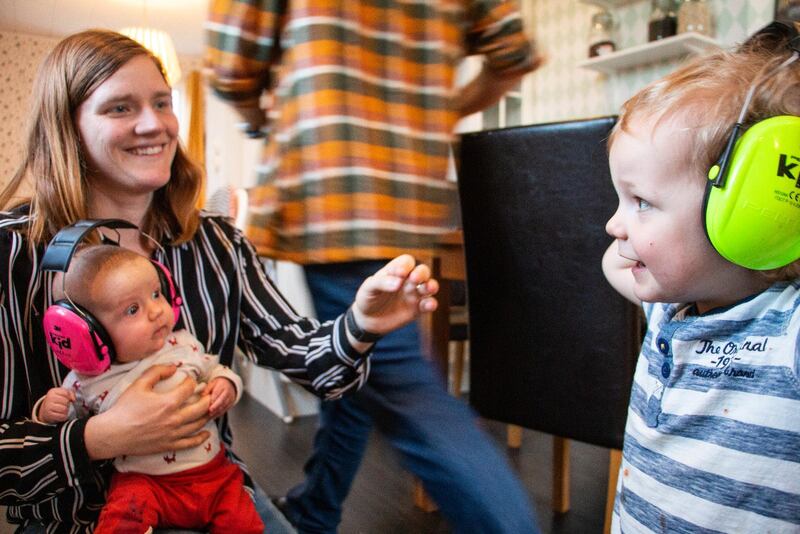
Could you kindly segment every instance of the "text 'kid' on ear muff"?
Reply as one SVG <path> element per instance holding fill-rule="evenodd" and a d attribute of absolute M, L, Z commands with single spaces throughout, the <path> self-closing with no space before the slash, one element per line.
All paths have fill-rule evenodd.
<path fill-rule="evenodd" d="M 66 366 L 79 373 L 87 375 L 99 375 L 107 369 L 115 357 L 114 347 L 110 337 L 103 325 L 87 310 L 71 300 L 65 291 L 65 297 L 57 301 L 47 309 L 44 316 L 43 325 L 47 341 L 57 358 Z M 41 269 L 45 271 L 60 271 L 66 275 L 71 260 L 81 240 L 92 231 L 100 227 L 112 229 L 130 228 L 137 229 L 135 225 L 126 221 L 117 219 L 82 220 L 59 231 L 50 242 L 43 256 Z M 151 259 L 159 277 L 162 293 L 170 304 L 177 324 L 182 302 L 168 269 L 162 264 Z M 160 248 L 159 244 L 150 235 L 142 234 Z"/>
<path fill-rule="evenodd" d="M 800 258 L 800 117 L 787 115 L 772 117 L 756 123 L 740 136 L 751 98 L 761 80 L 757 80 L 749 89 L 742 109 L 724 150 L 717 162 L 709 171 L 703 207 L 703 222 L 707 236 L 718 253 L 732 263 L 754 270 L 767 270 L 785 266 Z M 761 79 L 769 77 L 798 59 L 800 52 L 794 49 L 796 38 L 789 42 L 794 51 L 791 57 Z"/>

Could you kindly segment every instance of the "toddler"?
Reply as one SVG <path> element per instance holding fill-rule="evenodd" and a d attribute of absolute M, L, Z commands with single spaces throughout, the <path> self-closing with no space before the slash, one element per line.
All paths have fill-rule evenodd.
<path fill-rule="evenodd" d="M 766 31 L 735 51 L 722 51 L 696 59 L 639 92 L 625 103 L 610 139 L 610 169 L 620 205 L 606 225 L 615 242 L 603 257 L 603 269 L 610 283 L 624 296 L 644 307 L 648 327 L 634 377 L 612 526 L 612 532 L 677 532 L 800 533 L 800 359 L 797 344 L 800 324 L 800 271 L 797 261 L 780 268 L 759 272 L 728 261 L 713 247 L 704 230 L 704 201 L 709 173 L 725 149 L 733 124 L 741 122 L 744 130 L 771 116 L 800 116 L 800 66 L 788 26 L 785 36 Z M 781 180 L 778 157 L 768 169 L 768 180 Z M 800 146 L 794 146 L 793 158 L 800 156 Z"/>

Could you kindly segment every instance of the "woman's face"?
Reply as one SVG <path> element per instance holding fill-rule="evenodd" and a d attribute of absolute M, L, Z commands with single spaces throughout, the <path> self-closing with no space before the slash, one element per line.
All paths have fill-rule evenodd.
<path fill-rule="evenodd" d="M 87 165 L 87 178 L 95 193 L 105 198 L 124 201 L 144 195 L 149 195 L 169 182 L 171 165 L 177 149 L 178 124 L 172 108 L 171 91 L 155 64 L 148 56 L 141 55 L 133 58 L 107 79 L 78 107 L 75 119 Z"/>

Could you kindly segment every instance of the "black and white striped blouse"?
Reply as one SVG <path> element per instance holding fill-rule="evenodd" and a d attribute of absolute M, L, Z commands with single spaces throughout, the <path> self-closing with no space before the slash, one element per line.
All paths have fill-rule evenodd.
<path fill-rule="evenodd" d="M 42 328 L 42 315 L 51 302 L 52 273 L 39 272 L 42 247 L 31 255 L 26 239 L 19 232 L 29 219 L 24 210 L 0 213 L 0 351 L 3 388 L 0 403 L 0 504 L 7 506 L 11 521 L 34 521 L 46 524 L 49 532 L 88 532 L 104 502 L 103 496 L 111 466 L 109 462 L 90 462 L 83 439 L 85 418 L 56 425 L 37 424 L 30 420 L 32 405 L 51 388 L 60 385 L 68 370 L 60 364 L 47 347 Z M 204 213 L 197 234 L 191 241 L 179 246 L 166 246 L 155 258 L 168 265 L 183 300 L 178 328 L 187 328 L 205 345 L 206 352 L 219 354 L 221 363 L 231 366 L 236 345 L 256 364 L 277 369 L 323 398 L 333 399 L 358 388 L 366 378 L 370 363 L 347 343 L 342 317 L 326 324 L 298 316 L 269 280 L 252 246 L 229 219 Z M 233 439 L 225 416 L 218 421 L 222 438 L 229 447 Z"/>

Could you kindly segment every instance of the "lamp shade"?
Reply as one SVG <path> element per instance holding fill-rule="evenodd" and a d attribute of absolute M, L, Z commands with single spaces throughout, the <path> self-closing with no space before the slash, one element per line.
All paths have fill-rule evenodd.
<path fill-rule="evenodd" d="M 144 27 L 129 27 L 119 30 L 119 32 L 133 39 L 152 52 L 161 62 L 165 70 L 168 84 L 173 87 L 177 84 L 181 77 L 181 71 L 176 51 L 172 39 L 166 32 L 154 28 Z"/>

